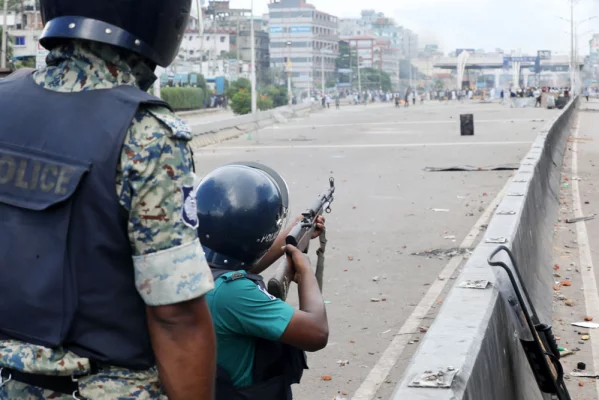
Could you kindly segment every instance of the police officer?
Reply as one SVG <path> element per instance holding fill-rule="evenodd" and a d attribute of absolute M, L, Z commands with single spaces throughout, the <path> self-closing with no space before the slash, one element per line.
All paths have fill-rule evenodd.
<path fill-rule="evenodd" d="M 50 51 L 46 68 L 13 75 L 0 83 L 0 399 L 164 399 L 212 399 L 215 366 L 214 330 L 204 295 L 213 288 L 213 281 L 197 237 L 197 216 L 195 208 L 193 161 L 188 142 L 191 137 L 189 128 L 170 111 L 169 105 L 145 92 L 156 78 L 153 71 L 157 65 L 168 66 L 175 57 L 190 14 L 191 0 L 41 0 L 41 11 L 45 26 L 40 43 Z"/>
<path fill-rule="evenodd" d="M 287 186 L 281 176 L 266 166 L 254 163 L 237 163 L 220 168 L 205 176 L 197 191 L 199 223 L 199 235 L 215 279 L 215 289 L 206 296 L 213 318 L 217 340 L 217 400 L 291 399 L 291 385 L 299 382 L 306 364 L 304 351 L 316 351 L 325 347 L 328 340 L 328 325 L 325 307 L 314 273 L 303 254 L 291 245 L 285 248 L 289 264 L 294 268 L 300 303 L 299 311 L 266 292 L 260 273 L 284 254 L 285 238 L 291 227 L 280 233 L 286 222 L 289 208 Z M 324 219 L 320 218 L 317 225 L 319 230 L 324 229 Z"/>

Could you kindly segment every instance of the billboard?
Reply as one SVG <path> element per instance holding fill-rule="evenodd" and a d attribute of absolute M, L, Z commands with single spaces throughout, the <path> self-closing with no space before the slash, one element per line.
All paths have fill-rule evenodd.
<path fill-rule="evenodd" d="M 293 34 L 308 33 L 312 33 L 312 27 L 310 26 L 291 26 L 290 29 L 290 33 Z"/>
<path fill-rule="evenodd" d="M 283 30 L 281 26 L 270 26 L 269 29 L 270 34 L 278 34 L 283 32 Z"/>

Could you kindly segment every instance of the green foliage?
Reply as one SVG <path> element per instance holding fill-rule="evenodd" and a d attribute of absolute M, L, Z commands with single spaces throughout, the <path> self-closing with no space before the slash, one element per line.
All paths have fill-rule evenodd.
<path fill-rule="evenodd" d="M 240 90 L 243 90 L 249 93 L 251 90 L 251 83 L 248 79 L 244 78 L 239 78 L 239 79 L 231 83 L 227 91 L 225 92 L 227 96 L 228 97 L 232 99 L 236 93 L 237 94 Z"/>
<path fill-rule="evenodd" d="M 278 107 L 283 106 L 288 104 L 289 100 L 287 90 L 287 88 L 273 85 L 266 86 L 265 94 L 272 100 L 274 107 Z"/>
<path fill-rule="evenodd" d="M 325 85 L 326 88 L 332 88 L 336 87 L 337 83 L 337 80 L 334 78 L 330 78 L 326 80 Z"/>
<path fill-rule="evenodd" d="M 362 88 L 367 89 L 381 89 L 384 91 L 392 91 L 392 86 L 390 77 L 388 73 L 371 68 L 363 68 L 361 70 Z"/>
<path fill-rule="evenodd" d="M 201 88 L 179 87 L 165 87 L 161 89 L 161 95 L 162 99 L 169 103 L 174 110 L 186 110 L 203 108 L 205 92 Z"/>
<path fill-rule="evenodd" d="M 257 105 L 259 110 L 263 111 L 265 110 L 272 109 L 274 106 L 273 100 L 267 96 L 263 96 L 258 98 Z"/>
<path fill-rule="evenodd" d="M 34 57 L 28 57 L 23 59 L 15 61 L 15 69 L 26 68 L 35 68 L 36 66 L 36 58 Z"/>
<path fill-rule="evenodd" d="M 349 43 L 344 41 L 339 41 L 339 55 L 336 61 L 336 69 L 349 69 L 350 67 L 350 53 L 350 48 Z M 355 64 L 355 60 L 353 60 L 352 64 Z M 354 54 L 355 56 L 355 51 Z"/>
<path fill-rule="evenodd" d="M 231 108 L 235 114 L 242 115 L 251 113 L 251 93 L 248 91 L 243 89 L 236 92 L 231 98 Z"/>

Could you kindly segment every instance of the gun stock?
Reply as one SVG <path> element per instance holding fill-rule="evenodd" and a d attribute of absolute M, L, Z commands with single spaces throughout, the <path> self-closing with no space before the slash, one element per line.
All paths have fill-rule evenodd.
<path fill-rule="evenodd" d="M 275 274 L 268 282 L 267 289 L 270 294 L 286 302 L 290 284 L 293 280 L 293 272 L 286 259 L 284 258 L 277 267 Z"/>

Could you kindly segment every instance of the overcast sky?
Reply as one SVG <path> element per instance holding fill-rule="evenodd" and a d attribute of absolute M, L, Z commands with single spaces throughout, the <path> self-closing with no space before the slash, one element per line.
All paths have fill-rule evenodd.
<path fill-rule="evenodd" d="M 505 50 L 518 49 L 530 53 L 546 49 L 568 53 L 570 45 L 569 23 L 556 17 L 569 18 L 569 0 L 401 0 L 397 1 L 381 0 L 313 0 L 309 2 L 319 9 L 339 17 L 359 17 L 361 10 L 365 8 L 374 9 L 394 18 L 399 24 L 416 31 L 420 36 L 420 46 L 427 44 L 439 44 L 445 52 L 461 48 L 483 48 L 487 51 L 492 51 L 499 47 Z M 579 46 L 581 54 L 589 54 L 588 44 L 593 32 L 599 32 L 599 18 L 580 24 Z M 575 21 L 580 21 L 593 16 L 599 16 L 599 0 L 579 0 L 575 10 Z M 254 0 L 254 9 L 257 15 L 268 12 L 268 0 Z M 251 0 L 231 0 L 231 7 L 239 7 L 250 8 Z"/>

